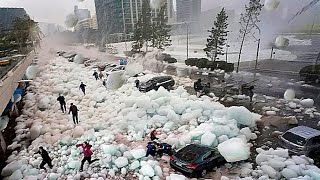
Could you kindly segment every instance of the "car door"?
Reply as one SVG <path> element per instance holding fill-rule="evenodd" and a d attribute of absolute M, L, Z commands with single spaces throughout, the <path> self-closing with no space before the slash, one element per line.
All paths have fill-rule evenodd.
<path fill-rule="evenodd" d="M 213 151 L 211 151 L 209 152 L 203 156 L 203 160 L 206 165 L 206 168 L 209 169 L 213 168 L 215 163 L 214 155 Z"/>

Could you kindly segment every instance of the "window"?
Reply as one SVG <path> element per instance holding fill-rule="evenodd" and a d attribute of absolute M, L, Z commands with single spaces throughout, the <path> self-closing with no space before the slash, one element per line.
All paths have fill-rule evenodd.
<path fill-rule="evenodd" d="M 302 137 L 290 132 L 286 132 L 282 137 L 288 141 L 292 143 L 297 145 L 302 146 L 306 144 L 306 139 Z"/>

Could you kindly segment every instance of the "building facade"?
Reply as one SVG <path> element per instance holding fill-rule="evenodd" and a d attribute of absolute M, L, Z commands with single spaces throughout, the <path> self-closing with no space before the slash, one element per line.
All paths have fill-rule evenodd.
<path fill-rule="evenodd" d="M 87 9 L 79 9 L 78 6 L 74 6 L 74 14 L 78 21 L 81 21 L 85 19 L 91 18 L 91 14 L 89 10 Z"/>
<path fill-rule="evenodd" d="M 11 30 L 13 23 L 14 22 L 16 18 L 22 18 L 26 17 L 29 18 L 29 17 L 26 12 L 24 8 L 0 8 L 0 33 L 5 33 Z"/>
<path fill-rule="evenodd" d="M 198 21 L 201 15 L 201 0 L 176 0 L 177 20 L 177 22 L 189 22 Z"/>
<path fill-rule="evenodd" d="M 76 30 L 78 31 L 82 30 L 89 29 L 97 30 L 98 28 L 96 16 L 95 15 L 91 18 L 89 18 L 79 21 L 76 26 Z"/>
<path fill-rule="evenodd" d="M 122 41 L 131 37 L 135 27 L 135 25 L 138 21 L 141 14 L 142 4 L 143 0 L 95 0 L 96 13 L 97 17 L 97 21 L 99 29 L 98 30 L 100 34 L 102 39 L 106 37 L 109 42 L 115 42 Z M 173 18 L 173 0 L 167 0 L 166 4 L 168 8 L 168 15 L 170 14 Z M 154 19 L 159 11 L 159 10 L 154 8 L 151 13 Z"/>

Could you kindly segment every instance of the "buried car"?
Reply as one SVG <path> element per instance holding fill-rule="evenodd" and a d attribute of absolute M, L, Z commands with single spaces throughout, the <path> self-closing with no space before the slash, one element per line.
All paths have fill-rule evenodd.
<path fill-rule="evenodd" d="M 226 162 L 224 158 L 219 152 L 217 149 L 202 145 L 195 144 L 191 144 L 183 148 L 170 157 L 170 166 L 174 169 L 181 172 L 187 176 L 192 177 L 204 177 L 207 173 L 207 172 L 220 165 Z"/>
<path fill-rule="evenodd" d="M 288 149 L 291 154 L 305 155 L 310 157 L 312 158 L 320 154 L 320 131 L 306 126 L 300 126 L 290 129 L 283 134 L 279 136 L 279 145 L 286 149 Z"/>
<path fill-rule="evenodd" d="M 143 83 L 139 86 L 139 90 L 142 92 L 147 92 L 153 90 L 158 90 L 160 86 L 161 86 L 168 90 L 171 90 L 175 83 L 174 79 L 170 76 L 158 76 L 160 77 L 155 77 L 147 81 L 148 82 Z"/>

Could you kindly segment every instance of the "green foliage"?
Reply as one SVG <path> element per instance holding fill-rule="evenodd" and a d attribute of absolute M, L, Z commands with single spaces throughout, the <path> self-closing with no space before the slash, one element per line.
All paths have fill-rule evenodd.
<path fill-rule="evenodd" d="M 65 24 L 67 28 L 73 28 L 77 25 L 78 21 L 77 17 L 73 14 L 70 14 L 66 16 Z"/>
<path fill-rule="evenodd" d="M 155 22 L 152 23 L 152 35 L 151 37 L 152 47 L 155 47 L 161 50 L 164 50 L 166 46 L 171 46 L 171 42 L 169 33 L 171 30 L 171 26 L 167 24 L 168 19 L 165 15 L 166 10 L 166 6 L 161 6 L 159 13 L 156 19 L 155 18 Z"/>
<path fill-rule="evenodd" d="M 213 70 L 218 69 L 225 70 L 225 72 L 232 72 L 234 69 L 234 63 L 227 63 L 224 61 L 209 61 L 208 59 L 204 58 L 190 58 L 185 61 L 186 65 L 191 66 L 195 66 L 199 68 L 200 69 L 205 68 Z"/>
<path fill-rule="evenodd" d="M 143 47 L 144 39 L 143 41 L 142 33 L 141 22 L 139 19 L 139 21 L 136 25 L 135 29 L 134 30 L 133 39 L 131 39 L 135 42 L 132 43 L 132 51 L 136 52 L 140 52 L 142 47 Z"/>
<path fill-rule="evenodd" d="M 223 8 L 216 18 L 216 21 L 214 21 L 214 27 L 211 27 L 213 28 L 207 32 L 210 32 L 211 33 L 208 38 L 207 41 L 206 47 L 204 50 L 209 58 L 211 58 L 211 60 L 215 61 L 218 55 L 222 55 L 224 54 L 224 50 L 223 49 L 226 43 L 226 39 L 228 31 L 226 30 L 228 26 L 227 19 L 228 21 L 228 16 L 227 16 L 224 8 Z"/>

